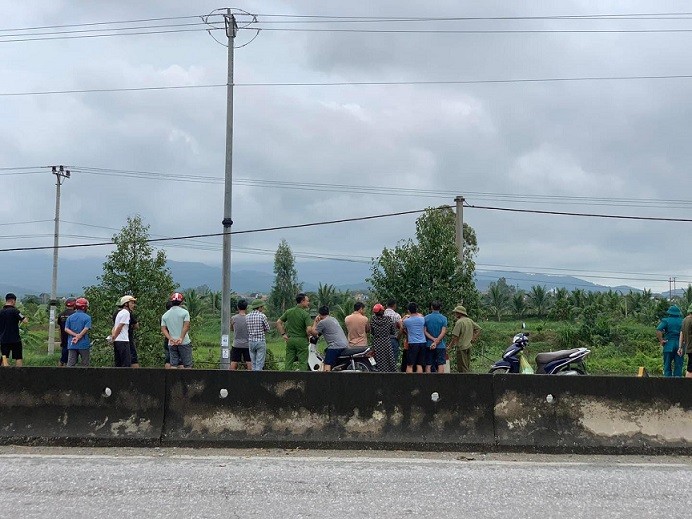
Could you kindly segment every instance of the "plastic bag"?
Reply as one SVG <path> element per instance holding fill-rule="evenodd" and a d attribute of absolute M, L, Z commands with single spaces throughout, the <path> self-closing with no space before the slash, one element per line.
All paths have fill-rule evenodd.
<path fill-rule="evenodd" d="M 523 374 L 534 374 L 534 370 L 524 355 L 521 355 L 520 360 L 520 372 Z"/>

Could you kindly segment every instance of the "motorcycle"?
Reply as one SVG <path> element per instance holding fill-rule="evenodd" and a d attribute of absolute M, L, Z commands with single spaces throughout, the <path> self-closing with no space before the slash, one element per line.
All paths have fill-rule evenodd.
<path fill-rule="evenodd" d="M 361 372 L 373 372 L 377 371 L 376 361 L 374 357 L 374 350 L 370 347 L 357 347 L 344 349 L 338 358 L 335 365 L 332 366 L 332 371 Z M 316 345 L 319 337 L 311 337 L 309 341 L 309 348 L 308 363 L 311 371 L 322 371 L 323 365 L 324 357 L 317 349 Z"/>
<path fill-rule="evenodd" d="M 562 351 L 539 353 L 536 357 L 536 374 L 575 375 L 587 375 L 584 359 L 592 352 L 586 348 L 576 348 Z M 506 349 L 501 359 L 495 362 L 489 372 L 494 373 L 519 373 L 530 374 L 534 372 L 524 354 L 524 349 L 528 347 L 529 333 L 519 333 L 514 336 L 512 344 Z"/>

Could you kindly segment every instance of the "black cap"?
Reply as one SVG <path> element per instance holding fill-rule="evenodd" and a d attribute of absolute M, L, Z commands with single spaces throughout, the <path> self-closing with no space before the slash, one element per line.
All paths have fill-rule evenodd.
<path fill-rule="evenodd" d="M 17 300 L 17 296 L 13 293 L 7 293 L 5 297 L 5 299 L 6 301 L 11 300 Z"/>

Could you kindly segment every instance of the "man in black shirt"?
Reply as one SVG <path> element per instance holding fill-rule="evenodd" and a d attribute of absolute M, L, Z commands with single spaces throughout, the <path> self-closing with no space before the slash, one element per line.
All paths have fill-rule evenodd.
<path fill-rule="evenodd" d="M 76 300 L 73 296 L 65 300 L 65 310 L 58 315 L 58 324 L 60 329 L 61 339 L 61 357 L 58 366 L 63 367 L 67 365 L 68 357 L 68 339 L 72 339 L 65 331 L 65 325 L 67 318 L 75 312 L 75 304 Z"/>
<path fill-rule="evenodd" d="M 23 363 L 22 348 L 22 344 L 19 332 L 19 325 L 28 322 L 26 318 L 16 307 L 16 295 L 12 293 L 8 293 L 5 298 L 5 305 L 0 312 L 0 349 L 2 356 L 2 365 L 8 365 L 8 357 L 14 359 L 17 367 L 21 367 Z"/>

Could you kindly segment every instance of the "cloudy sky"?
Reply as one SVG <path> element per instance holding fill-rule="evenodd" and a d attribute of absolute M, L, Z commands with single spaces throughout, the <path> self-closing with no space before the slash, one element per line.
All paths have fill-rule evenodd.
<path fill-rule="evenodd" d="M 462 194 L 469 205 L 543 211 L 683 219 L 691 218 L 692 184 L 689 178 L 692 78 L 630 78 L 691 75 L 692 14 L 686 2 L 500 2 L 383 0 L 372 2 L 262 0 L 234 5 L 257 16 L 256 23 L 236 9 L 241 26 L 235 56 L 233 231 L 407 211 L 449 203 Z M 0 248 L 52 245 L 55 186 L 47 165 L 68 164 L 74 172 L 62 189 L 61 244 L 101 241 L 123 225 L 128 215 L 141 214 L 155 238 L 222 231 L 226 95 L 226 83 L 227 50 L 202 29 L 200 17 L 226 5 L 206 1 L 11 1 L 2 2 L 0 41 L 0 179 Z M 691 222 L 612 219 L 466 208 L 464 218 L 478 232 L 478 268 L 571 274 L 602 284 L 668 289 L 668 277 L 676 276 L 678 288 L 692 281 Z M 244 234 L 233 238 L 233 267 L 271 262 L 279 240 L 286 238 L 301 262 L 311 255 L 365 260 L 413 235 L 415 215 L 297 230 Z M 165 246 L 170 259 L 221 264 L 220 237 Z M 41 95 L 37 92 L 151 87 L 192 85 L 197 88 Z M 65 257 L 103 256 L 109 249 L 86 248 L 63 251 Z M 104 34 L 176 31 L 99 37 Z M 553 78 L 570 81 L 510 81 Z M 223 42 L 223 30 L 211 34 Z"/>

